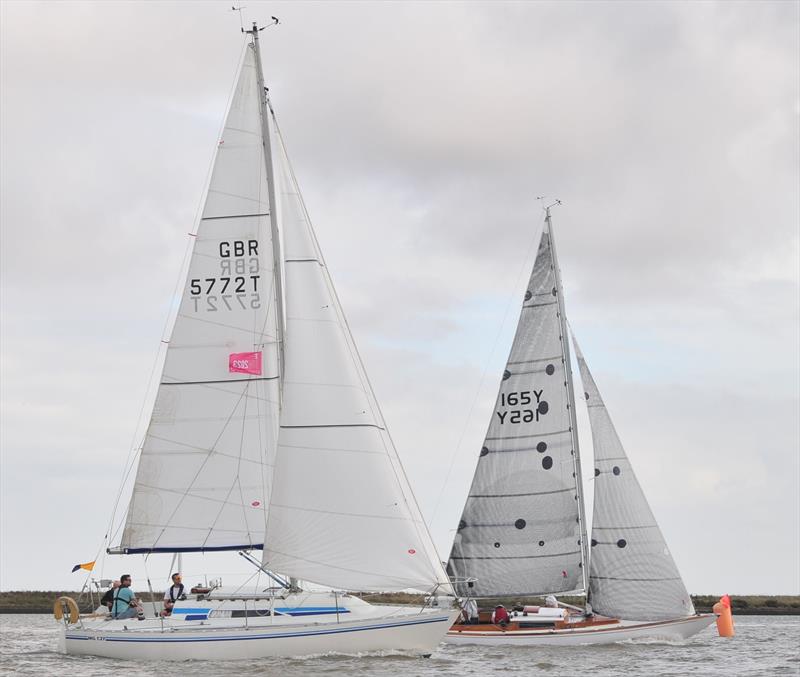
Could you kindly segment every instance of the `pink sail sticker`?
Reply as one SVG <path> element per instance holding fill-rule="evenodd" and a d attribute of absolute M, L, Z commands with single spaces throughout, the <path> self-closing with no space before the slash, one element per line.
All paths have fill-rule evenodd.
<path fill-rule="evenodd" d="M 229 355 L 229 372 L 234 373 L 242 373 L 254 375 L 262 375 L 262 352 L 247 352 L 245 353 L 234 353 Z"/>

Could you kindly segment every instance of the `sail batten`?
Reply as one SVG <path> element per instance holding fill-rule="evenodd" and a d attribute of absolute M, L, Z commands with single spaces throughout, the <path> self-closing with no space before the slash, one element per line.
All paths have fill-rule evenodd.
<path fill-rule="evenodd" d="M 589 368 L 573 334 L 573 340 L 588 408 L 595 456 L 594 503 L 589 580 L 589 591 L 592 607 L 601 614 L 633 620 L 665 620 L 694 614 L 693 604 L 627 456 Z"/>

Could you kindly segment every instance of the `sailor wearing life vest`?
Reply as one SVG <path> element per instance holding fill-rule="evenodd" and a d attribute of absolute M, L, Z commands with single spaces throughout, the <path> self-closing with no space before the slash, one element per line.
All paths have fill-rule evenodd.
<path fill-rule="evenodd" d="M 163 615 L 167 616 L 170 615 L 174 606 L 176 601 L 186 599 L 184 592 L 184 586 L 181 581 L 182 578 L 180 573 L 174 573 L 171 578 L 173 585 L 164 593 L 163 604 L 164 608 Z"/>

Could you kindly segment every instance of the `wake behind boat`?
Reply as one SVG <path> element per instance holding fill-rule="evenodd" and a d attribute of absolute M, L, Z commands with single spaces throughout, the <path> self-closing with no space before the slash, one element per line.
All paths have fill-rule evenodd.
<path fill-rule="evenodd" d="M 552 598 L 550 607 L 519 607 L 510 613 L 498 608 L 499 623 L 489 610 L 453 626 L 446 636 L 446 642 L 489 644 L 600 644 L 645 637 L 686 639 L 714 621 L 715 616 L 697 614 L 582 354 L 574 341 L 592 432 L 594 451 L 594 510 L 591 541 L 588 537 L 566 313 L 549 206 L 537 254 L 523 302 L 517 330 L 503 376 L 494 410 L 450 556 L 448 570 L 459 594 L 468 599 L 505 598 L 510 600 L 563 593 L 586 595 L 585 608 L 561 606 Z"/>
<path fill-rule="evenodd" d="M 149 611 L 140 619 L 114 617 L 104 613 L 80 617 L 74 602 L 57 603 L 55 616 L 63 621 L 62 649 L 69 653 L 140 659 L 234 659 L 316 654 L 394 651 L 430 655 L 458 613 L 448 603 L 431 607 L 374 606 L 337 590 L 386 591 L 417 590 L 452 600 L 452 589 L 416 503 L 349 330 L 291 168 L 264 85 L 258 38 L 262 29 L 253 24 L 220 143 L 175 323 L 168 345 L 156 400 L 143 445 L 120 544 L 108 552 L 121 555 L 232 551 L 264 551 L 258 566 L 279 586 L 254 590 L 203 590 L 179 599 L 168 618 Z M 298 587 L 301 580 L 332 588 L 333 592 L 306 592 Z"/>

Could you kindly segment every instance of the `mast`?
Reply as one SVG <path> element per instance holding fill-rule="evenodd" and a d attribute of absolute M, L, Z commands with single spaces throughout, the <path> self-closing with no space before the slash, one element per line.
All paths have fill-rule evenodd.
<path fill-rule="evenodd" d="M 277 219 L 277 205 L 272 157 L 271 138 L 269 123 L 269 108 L 260 51 L 259 32 L 264 30 L 267 26 L 259 28 L 254 20 L 252 29 L 244 32 L 252 36 L 252 41 L 255 57 L 261 116 L 262 134 L 268 186 L 269 212 L 271 228 L 273 258 L 276 310 L 277 319 L 278 365 L 281 378 L 284 372 L 284 351 L 285 343 L 284 338 L 285 328 L 284 324 L 282 268 L 281 262 L 282 258 Z M 279 21 L 273 17 L 273 26 Z M 279 388 L 280 396 L 282 400 L 282 392 Z"/>
<path fill-rule="evenodd" d="M 556 286 L 561 339 L 565 364 L 565 373 L 567 385 L 571 433 L 573 448 L 573 461 L 576 483 L 578 506 L 578 517 L 580 529 L 580 541 L 583 587 L 588 596 L 588 538 L 586 526 L 586 520 L 579 446 L 573 379 L 571 365 L 564 298 L 550 211 L 553 205 L 561 205 L 560 200 L 546 207 L 546 216 L 545 220 L 549 234 L 552 253 Z"/>

